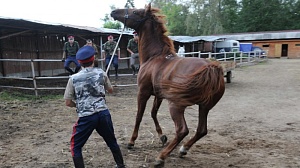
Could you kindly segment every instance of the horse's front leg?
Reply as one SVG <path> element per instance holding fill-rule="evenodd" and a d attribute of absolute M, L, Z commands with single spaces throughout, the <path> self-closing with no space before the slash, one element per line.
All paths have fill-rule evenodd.
<path fill-rule="evenodd" d="M 207 134 L 207 118 L 209 110 L 204 107 L 200 105 L 199 106 L 199 110 L 198 125 L 196 133 L 192 138 L 183 145 L 181 147 L 179 153 L 180 157 L 182 157 L 187 154 L 188 150 L 190 149 L 192 145 Z"/>
<path fill-rule="evenodd" d="M 163 100 L 162 98 L 158 98 L 156 95 L 153 102 L 153 104 L 151 112 L 151 117 L 152 117 L 155 124 L 156 130 L 161 140 L 164 146 L 167 141 L 167 136 L 162 134 L 162 130 L 158 121 L 157 117 L 157 113 L 160 106 Z"/>
<path fill-rule="evenodd" d="M 142 94 L 140 90 L 138 93 L 138 110 L 136 115 L 136 119 L 133 133 L 129 142 L 127 146 L 128 149 L 132 149 L 133 145 L 134 147 L 135 140 L 136 140 L 138 136 L 138 132 L 142 119 L 146 106 L 147 102 L 151 95 L 150 93 L 145 93 L 144 91 Z"/>

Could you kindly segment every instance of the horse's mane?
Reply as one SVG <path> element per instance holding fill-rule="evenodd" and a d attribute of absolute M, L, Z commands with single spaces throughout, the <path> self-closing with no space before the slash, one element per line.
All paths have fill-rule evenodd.
<path fill-rule="evenodd" d="M 151 8 L 151 12 L 155 19 L 158 24 L 159 22 L 159 24 L 161 28 L 162 33 L 167 36 L 169 32 L 168 31 L 166 25 L 166 15 L 162 14 L 162 11 L 160 9 L 156 8 Z"/>
<path fill-rule="evenodd" d="M 169 33 L 166 26 L 166 16 L 162 13 L 160 9 L 156 8 L 151 8 L 151 17 L 149 21 L 153 23 L 149 24 L 146 23 L 145 25 L 149 25 L 148 26 L 152 24 L 153 28 L 151 28 L 153 32 L 151 33 L 155 34 L 154 33 L 159 35 L 157 39 L 159 43 L 153 44 L 152 42 L 154 41 L 150 40 L 144 41 L 144 44 L 142 44 L 142 48 L 147 50 L 147 56 L 149 57 L 166 56 L 170 54 L 174 55 L 175 57 L 176 53 L 173 42 L 168 36 Z M 151 39 L 155 38 L 156 37 L 152 36 L 151 37 L 147 37 Z M 147 60 L 148 58 L 144 59 Z M 153 47 L 148 47 L 151 46 Z"/>

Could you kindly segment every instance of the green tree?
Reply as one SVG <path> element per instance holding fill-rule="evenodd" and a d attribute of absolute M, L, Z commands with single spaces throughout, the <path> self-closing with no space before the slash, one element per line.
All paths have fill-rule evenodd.
<path fill-rule="evenodd" d="M 237 32 L 239 28 L 238 19 L 238 14 L 239 6 L 236 0 L 222 0 L 221 7 L 220 5 L 221 11 L 220 9 L 221 17 L 221 23 L 224 29 L 223 33 L 226 33 Z"/>
<path fill-rule="evenodd" d="M 188 19 L 187 26 L 190 27 L 194 27 L 192 28 L 193 30 L 192 35 L 208 35 L 221 33 L 223 32 L 223 28 L 221 20 L 221 0 L 192 0 L 188 3 L 190 3 L 190 10 L 192 15 L 190 18 L 189 15 L 187 21 Z"/>
<path fill-rule="evenodd" d="M 298 0 L 285 0 L 283 3 L 283 8 L 284 14 L 283 12 L 281 16 L 284 17 L 281 21 L 282 22 L 281 24 L 283 25 L 282 30 L 300 29 L 300 1 Z"/>
<path fill-rule="evenodd" d="M 188 8 L 185 6 L 181 4 L 178 4 L 168 3 L 162 7 L 163 14 L 164 13 L 167 17 L 167 22 L 166 26 L 167 26 L 169 31 L 171 35 L 187 35 L 186 28 L 186 20 L 188 13 Z"/>
<path fill-rule="evenodd" d="M 278 30 L 282 29 L 282 24 L 279 23 L 279 20 L 283 18 L 281 15 L 285 12 L 282 11 L 284 10 L 281 3 L 281 0 L 268 0 L 267 2 L 263 0 L 242 0 L 241 3 L 241 10 L 239 13 L 239 22 L 238 20 L 239 28 L 239 32 L 254 32 L 263 31 Z"/>
<path fill-rule="evenodd" d="M 153 0 L 151 4 L 154 7 L 160 8 L 161 9 L 163 14 L 166 15 L 167 24 L 166 25 L 171 36 L 172 35 L 188 35 L 186 29 L 186 21 L 187 17 L 189 14 L 189 7 L 179 0 Z"/>
<path fill-rule="evenodd" d="M 101 20 L 104 21 L 103 27 L 105 28 L 116 29 L 121 29 L 121 23 L 117 21 L 114 21 L 110 16 L 110 14 L 105 14 L 105 17 Z M 113 5 L 109 7 L 112 9 L 110 10 L 113 10 L 117 8 Z"/>

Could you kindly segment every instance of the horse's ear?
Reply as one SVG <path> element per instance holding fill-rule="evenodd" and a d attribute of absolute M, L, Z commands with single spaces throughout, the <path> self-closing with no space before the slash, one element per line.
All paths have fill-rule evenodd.
<path fill-rule="evenodd" d="M 151 10 L 151 3 L 149 3 L 146 7 L 146 12 L 152 11 Z"/>

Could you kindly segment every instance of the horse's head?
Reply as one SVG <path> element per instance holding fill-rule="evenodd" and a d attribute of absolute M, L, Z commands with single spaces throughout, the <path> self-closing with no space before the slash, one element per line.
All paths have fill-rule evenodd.
<path fill-rule="evenodd" d="M 151 4 L 149 3 L 146 7 L 145 5 L 145 9 L 127 9 L 129 8 L 123 9 L 117 9 L 112 11 L 111 14 L 111 15 L 114 19 L 119 21 L 123 23 L 124 25 L 129 27 L 137 31 L 138 31 L 140 26 L 148 19 L 151 18 Z"/>

